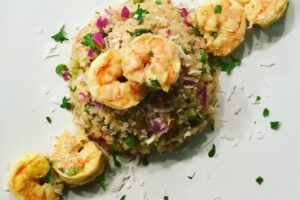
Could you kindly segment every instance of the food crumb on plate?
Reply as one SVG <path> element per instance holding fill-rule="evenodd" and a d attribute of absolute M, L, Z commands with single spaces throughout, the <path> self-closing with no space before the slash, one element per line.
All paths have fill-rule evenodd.
<path fill-rule="evenodd" d="M 50 90 L 45 87 L 42 87 L 41 90 L 43 93 L 44 94 L 46 95 L 49 94 L 50 91 L 48 91 Z"/>
<path fill-rule="evenodd" d="M 234 110 L 234 114 L 237 115 L 241 112 L 242 108 L 241 105 L 237 104 L 239 105 L 235 105 Z"/>

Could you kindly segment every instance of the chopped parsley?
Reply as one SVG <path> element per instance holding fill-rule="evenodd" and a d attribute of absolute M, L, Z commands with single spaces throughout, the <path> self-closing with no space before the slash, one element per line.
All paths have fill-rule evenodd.
<path fill-rule="evenodd" d="M 63 25 L 58 33 L 52 36 L 51 38 L 55 40 L 57 42 L 63 43 L 63 41 L 68 40 L 64 35 L 65 34 L 64 31 L 65 26 Z"/>
<path fill-rule="evenodd" d="M 147 55 L 150 59 L 153 55 L 153 51 L 149 51 L 147 54 Z"/>
<path fill-rule="evenodd" d="M 151 33 L 153 32 L 149 29 L 140 28 L 138 29 L 137 29 L 133 32 L 131 32 L 127 30 L 127 33 L 129 33 L 131 37 L 136 37 L 146 33 Z"/>
<path fill-rule="evenodd" d="M 215 144 L 213 144 L 211 149 L 208 154 L 208 155 L 210 158 L 214 157 L 216 152 L 216 148 Z"/>
<path fill-rule="evenodd" d="M 216 5 L 214 11 L 214 13 L 219 14 L 222 12 L 222 6 L 220 5 Z"/>
<path fill-rule="evenodd" d="M 135 4 L 144 2 L 142 1 L 144 0 L 133 0 L 134 5 Z"/>
<path fill-rule="evenodd" d="M 51 160 L 49 163 L 49 165 L 50 167 L 48 172 L 47 173 L 42 179 L 44 183 L 48 183 L 50 184 L 54 183 L 55 175 L 54 177 L 53 168 L 53 164 Z"/>
<path fill-rule="evenodd" d="M 255 103 L 259 103 L 261 99 L 261 97 L 260 96 L 256 96 Z"/>
<path fill-rule="evenodd" d="M 206 52 L 202 51 L 201 53 L 200 51 L 200 62 L 205 63 L 207 62 L 208 56 Z"/>
<path fill-rule="evenodd" d="M 68 70 L 68 67 L 64 64 L 59 64 L 58 66 L 57 64 L 56 71 L 56 72 L 58 75 L 62 75 L 64 72 Z"/>
<path fill-rule="evenodd" d="M 50 125 L 52 123 L 52 119 L 48 116 L 47 115 L 46 119 Z"/>
<path fill-rule="evenodd" d="M 118 168 L 122 167 L 121 166 L 121 163 L 120 162 L 117 158 L 117 156 L 116 152 L 113 152 L 112 154 L 114 165 Z"/>
<path fill-rule="evenodd" d="M 73 106 L 69 101 L 71 100 L 69 98 L 63 97 L 62 103 L 61 103 L 60 107 L 67 110 L 71 110 L 73 107 Z"/>
<path fill-rule="evenodd" d="M 260 185 L 264 182 L 264 179 L 260 176 L 256 178 L 256 182 Z"/>
<path fill-rule="evenodd" d="M 270 114 L 270 112 L 268 108 L 265 108 L 263 111 L 263 115 L 264 117 L 268 117 Z"/>
<path fill-rule="evenodd" d="M 163 3 L 162 0 L 157 0 L 154 2 L 158 5 L 161 5 Z"/>
<path fill-rule="evenodd" d="M 187 55 L 190 53 L 186 47 L 182 46 L 182 48 L 183 52 Z"/>
<path fill-rule="evenodd" d="M 124 195 L 119 199 L 121 200 L 125 200 L 126 199 L 126 195 Z"/>
<path fill-rule="evenodd" d="M 149 164 L 148 158 L 145 156 L 140 156 L 139 160 L 138 165 L 142 164 L 144 166 L 148 166 Z"/>
<path fill-rule="evenodd" d="M 73 176 L 77 174 L 80 170 L 79 168 L 75 167 L 70 167 L 66 173 L 66 175 L 71 176 Z"/>
<path fill-rule="evenodd" d="M 270 126 L 272 128 L 270 129 L 277 130 L 280 128 L 280 124 L 279 121 L 272 121 L 274 122 L 270 122 Z"/>
<path fill-rule="evenodd" d="M 164 196 L 163 200 L 164 199 L 165 200 L 169 200 L 169 197 L 168 196 Z"/>
<path fill-rule="evenodd" d="M 150 83 L 152 87 L 160 87 L 160 82 L 159 84 L 158 80 L 154 79 L 149 79 Z"/>
<path fill-rule="evenodd" d="M 145 15 L 149 13 L 148 11 L 141 8 L 139 4 L 137 9 L 134 13 L 133 12 L 131 17 L 136 19 L 137 20 L 139 25 L 142 24 L 144 19 Z"/>
<path fill-rule="evenodd" d="M 104 174 L 100 175 L 97 181 L 97 182 L 103 190 L 104 191 L 106 191 L 106 185 L 107 187 L 105 180 L 105 174 L 103 173 Z"/>
<path fill-rule="evenodd" d="M 201 36 L 201 33 L 198 26 L 193 26 L 192 29 L 192 33 L 193 31 L 194 35 L 199 36 Z"/>
<path fill-rule="evenodd" d="M 128 135 L 127 137 L 123 139 L 124 142 L 126 146 L 131 148 L 136 146 L 138 143 L 138 141 L 136 137 L 132 135 Z"/>
<path fill-rule="evenodd" d="M 93 38 L 93 34 L 91 33 L 87 33 L 89 34 L 86 34 L 83 38 L 81 42 L 82 45 L 90 48 L 98 55 L 102 52 L 97 48 L 97 47 L 94 42 Z"/>

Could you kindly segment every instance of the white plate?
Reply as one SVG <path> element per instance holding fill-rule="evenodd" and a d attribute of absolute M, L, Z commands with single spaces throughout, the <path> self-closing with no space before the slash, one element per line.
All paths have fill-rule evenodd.
<path fill-rule="evenodd" d="M 287 15 L 269 29 L 264 31 L 256 29 L 248 31 L 246 42 L 238 50 L 244 54 L 242 67 L 236 68 L 231 76 L 221 74 L 221 83 L 224 94 L 220 93 L 219 98 L 220 109 L 215 132 L 208 135 L 206 142 L 201 138 L 195 138 L 184 152 L 156 156 L 150 159 L 149 167 L 138 167 L 123 168 L 110 185 L 116 187 L 125 174 L 132 174 L 132 168 L 135 173 L 135 182 L 132 177 L 118 194 L 126 194 L 128 199 L 150 199 L 162 199 L 165 194 L 172 200 L 193 200 L 197 199 L 210 200 L 220 199 L 225 200 L 284 200 L 300 200 L 299 180 L 300 176 L 300 135 L 298 130 L 300 105 L 300 69 L 299 65 L 300 25 L 300 0 L 291 0 Z M 54 97 L 60 99 L 69 94 L 65 84 L 55 73 L 55 65 L 67 62 L 70 50 L 70 43 L 58 44 L 59 56 L 46 61 L 42 59 L 44 45 L 51 41 L 50 36 L 57 32 L 61 23 L 65 23 L 70 38 L 75 32 L 75 27 L 85 25 L 96 11 L 117 1 L 69 0 L 29 0 L 25 1 L 9 0 L 1 0 L 0 5 L 0 59 L 1 79 L 0 96 L 1 107 L 0 118 L 0 199 L 13 199 L 9 193 L 4 191 L 9 165 L 26 152 L 51 152 L 54 136 L 64 129 L 73 127 L 70 114 L 51 102 Z M 97 186 L 70 191 L 65 199 L 119 199 L 111 192 L 103 192 Z M 282 125 L 279 131 L 271 131 L 269 123 L 278 119 Z M 208 158 L 208 152 L 212 144 L 216 144 L 218 155 L 214 158 Z M 271 117 L 264 119 L 261 112 L 266 106 L 271 110 Z M 260 187 L 254 180 L 259 176 L 264 177 L 264 182 Z M 237 88 L 230 101 L 227 101 L 228 95 L 236 85 Z M 262 96 L 261 104 L 253 105 L 256 96 Z M 232 142 L 221 138 L 225 134 L 236 139 Z M 272 68 L 260 67 L 260 64 L 276 63 Z M 46 116 L 51 116 L 53 123 L 49 125 L 46 120 Z M 242 109 L 236 116 L 234 112 L 240 105 Z M 195 177 L 191 180 L 186 177 L 195 172 Z M 248 140 L 251 132 L 255 134 L 251 141 Z M 43 28 L 43 33 L 36 33 L 39 28 Z M 48 95 L 43 91 L 43 87 L 49 90 Z M 253 98 L 246 98 L 249 94 L 253 94 Z"/>

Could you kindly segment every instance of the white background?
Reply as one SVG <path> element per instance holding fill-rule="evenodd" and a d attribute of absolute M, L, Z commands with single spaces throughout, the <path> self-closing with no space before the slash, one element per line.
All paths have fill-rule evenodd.
<path fill-rule="evenodd" d="M 157 155 L 151 158 L 149 167 L 133 167 L 135 174 L 135 182 L 132 177 L 118 194 L 126 194 L 128 199 L 163 199 L 163 195 L 168 195 L 170 200 L 216 200 L 300 200 L 300 155 L 299 113 L 300 109 L 300 82 L 299 49 L 300 24 L 299 17 L 300 1 L 291 0 L 287 15 L 267 30 L 252 29 L 248 31 L 246 41 L 235 53 L 244 55 L 242 67 L 236 68 L 231 76 L 221 74 L 221 92 L 219 96 L 219 106 L 215 133 L 207 135 L 206 141 L 203 137 L 195 138 L 185 150 L 165 155 Z M 60 100 L 63 96 L 68 96 L 68 90 L 63 80 L 55 74 L 55 65 L 67 62 L 70 50 L 70 42 L 57 45 L 61 55 L 45 61 L 42 57 L 45 44 L 51 42 L 50 37 L 57 32 L 62 23 L 66 24 L 66 30 L 70 39 L 75 32 L 75 27 L 85 25 L 95 12 L 117 1 L 69 0 L 29 0 L 25 1 L 9 0 L 0 0 L 0 103 L 0 199 L 13 199 L 8 192 L 4 191 L 9 165 L 25 153 L 32 152 L 50 153 L 54 140 L 54 136 L 63 130 L 73 128 L 70 114 L 51 102 L 52 98 Z M 132 165 L 129 169 L 125 167 L 117 173 L 113 182 L 109 181 L 110 191 L 104 193 L 97 185 L 87 187 L 69 192 L 64 199 L 119 199 L 111 191 L 127 172 L 133 176 Z M 217 157 L 208 159 L 207 154 L 213 143 L 217 145 Z M 279 131 L 271 131 L 269 122 L 279 120 L 282 125 Z M 270 108 L 271 116 L 265 120 L 262 115 L 262 110 L 266 107 Z M 264 177 L 264 182 L 260 187 L 254 180 L 259 176 Z M 262 97 L 260 105 L 253 105 L 257 95 Z M 260 67 L 260 64 L 276 63 L 272 68 Z M 230 101 L 226 99 L 236 85 L 236 89 Z M 242 109 L 238 116 L 233 113 L 240 105 Z M 52 126 L 47 123 L 46 116 L 52 117 Z M 196 173 L 192 181 L 186 177 L 191 173 Z M 224 135 L 230 136 L 234 141 L 222 139 Z M 41 35 L 35 31 L 40 27 L 44 30 Z M 42 91 L 43 86 L 49 90 L 49 95 Z M 254 138 L 249 141 L 250 134 L 254 132 Z M 250 98 L 245 98 L 250 94 L 254 95 Z M 198 5 L 195 0 L 192 5 Z"/>

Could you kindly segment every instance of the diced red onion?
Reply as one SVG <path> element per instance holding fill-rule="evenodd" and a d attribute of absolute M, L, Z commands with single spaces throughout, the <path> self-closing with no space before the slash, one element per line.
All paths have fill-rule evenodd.
<path fill-rule="evenodd" d="M 113 10 L 109 9 L 104 9 L 105 12 L 109 15 L 113 15 Z"/>
<path fill-rule="evenodd" d="M 64 80 L 64 81 L 68 81 L 69 79 L 69 71 L 68 70 L 64 72 L 63 72 L 62 76 Z"/>
<path fill-rule="evenodd" d="M 150 121 L 150 129 L 153 133 L 158 134 L 162 134 L 167 132 L 168 130 L 168 124 L 160 118 L 156 118 Z"/>
<path fill-rule="evenodd" d="M 108 19 L 106 18 L 101 19 L 103 18 L 100 16 L 97 21 L 96 24 L 97 27 L 102 29 L 106 27 L 108 24 Z"/>
<path fill-rule="evenodd" d="M 94 100 L 92 103 L 94 104 L 96 108 L 100 109 L 104 109 L 106 106 L 103 104 L 99 102 Z"/>
<path fill-rule="evenodd" d="M 166 35 L 168 38 L 171 34 L 171 31 L 172 30 L 168 29 L 166 31 Z"/>
<path fill-rule="evenodd" d="M 100 46 L 101 45 L 102 45 L 103 38 L 102 33 L 98 32 L 93 35 L 93 40 L 95 43 L 95 44 Z"/>
<path fill-rule="evenodd" d="M 181 16 L 183 17 L 187 17 L 188 16 L 188 12 L 186 8 L 181 8 Z"/>
<path fill-rule="evenodd" d="M 129 9 L 125 6 L 124 6 L 121 12 L 121 17 L 124 19 L 128 19 L 130 15 L 130 13 Z"/>
<path fill-rule="evenodd" d="M 86 101 L 90 98 L 83 93 L 84 92 L 80 92 L 79 94 L 78 92 L 78 96 L 81 101 Z"/>
<path fill-rule="evenodd" d="M 201 105 L 204 107 L 208 106 L 207 105 L 207 87 L 204 83 L 204 85 L 201 90 Z"/>
<path fill-rule="evenodd" d="M 94 58 L 95 56 L 95 54 L 93 50 L 91 49 L 88 50 L 88 55 L 90 58 Z"/>

